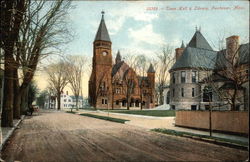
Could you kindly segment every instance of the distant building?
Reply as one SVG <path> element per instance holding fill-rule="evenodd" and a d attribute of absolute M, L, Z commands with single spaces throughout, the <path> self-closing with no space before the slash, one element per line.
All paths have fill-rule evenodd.
<path fill-rule="evenodd" d="M 238 110 L 244 110 L 248 109 L 249 101 L 249 70 L 249 43 L 240 45 L 239 42 L 239 36 L 232 36 L 226 39 L 227 43 L 226 49 L 219 51 L 214 51 L 199 30 L 196 31 L 186 48 L 182 42 L 181 47 L 176 49 L 176 55 L 175 53 L 176 60 L 170 71 L 170 89 L 169 89 L 171 109 L 181 109 L 202 110 L 209 109 L 209 103 L 216 109 L 223 110 L 228 110 L 231 108 L 227 103 L 226 98 L 222 99 L 219 94 L 219 93 L 214 90 L 208 90 L 211 83 L 217 86 L 219 91 L 230 95 L 234 89 L 236 82 L 229 78 L 233 75 L 226 71 L 230 68 L 228 61 L 232 61 L 236 68 L 237 77 L 240 79 L 243 84 L 239 87 L 237 87 L 237 95 L 238 99 L 236 104 Z M 234 58 L 232 58 L 232 54 L 236 54 Z"/>
<path fill-rule="evenodd" d="M 61 96 L 61 107 L 59 108 L 64 109 L 68 109 L 73 108 L 75 109 L 76 107 L 80 108 L 84 107 L 83 106 L 84 101 L 82 96 L 79 96 L 78 99 L 78 104 L 76 104 L 76 97 L 71 95 L 68 95 L 68 92 L 64 93 L 62 93 Z M 49 109 L 57 109 L 58 102 L 57 101 L 56 97 L 54 96 L 47 96 L 46 99 L 45 104 L 45 108 L 47 109 L 51 108 Z"/>
<path fill-rule="evenodd" d="M 112 63 L 112 43 L 109 36 L 108 31 L 106 27 L 104 19 L 104 14 L 102 17 L 93 45 L 93 54 L 92 71 L 91 76 L 89 80 L 89 102 L 91 106 L 98 108 L 124 108 L 129 107 L 140 108 L 141 106 L 144 108 L 153 108 L 155 105 L 155 71 L 152 65 L 148 68 L 147 77 L 142 77 L 137 75 L 134 69 L 132 68 L 122 60 L 120 52 L 118 51 L 115 61 L 115 64 Z"/>

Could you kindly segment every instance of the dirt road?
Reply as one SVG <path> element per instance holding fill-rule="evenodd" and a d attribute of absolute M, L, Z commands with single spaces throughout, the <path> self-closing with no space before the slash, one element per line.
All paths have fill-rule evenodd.
<path fill-rule="evenodd" d="M 188 161 L 192 160 L 197 161 L 210 161 L 233 160 L 246 160 L 249 152 L 196 141 L 189 139 L 164 135 L 148 131 L 144 129 L 124 124 L 117 123 L 61 112 L 47 112 L 30 118 L 26 118 L 20 126 L 21 128 L 16 131 L 7 146 L 2 153 L 2 158 L 8 161 L 13 161 L 15 160 L 27 162 L 32 161 L 36 162 L 41 161 L 51 162 L 52 161 L 59 162 L 111 161 Z"/>

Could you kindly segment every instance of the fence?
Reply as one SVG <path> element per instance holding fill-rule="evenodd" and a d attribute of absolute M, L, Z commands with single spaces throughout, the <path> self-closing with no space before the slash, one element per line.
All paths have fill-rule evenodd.
<path fill-rule="evenodd" d="M 216 130 L 217 131 L 234 133 L 241 134 L 249 134 L 249 126 L 248 122 L 249 122 L 248 112 L 244 111 L 213 111 L 211 116 L 212 130 Z M 180 126 L 193 128 L 202 129 L 209 129 L 209 111 L 185 111 L 179 110 L 181 111 L 176 111 L 176 115 L 175 124 L 176 126 Z"/>

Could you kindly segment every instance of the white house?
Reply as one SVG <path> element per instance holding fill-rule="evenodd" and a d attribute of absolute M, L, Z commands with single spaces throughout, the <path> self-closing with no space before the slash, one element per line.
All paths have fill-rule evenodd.
<path fill-rule="evenodd" d="M 76 98 L 77 97 L 73 96 L 68 95 L 68 94 L 67 90 L 66 93 L 62 93 L 61 96 L 61 104 L 60 108 L 63 109 L 67 109 L 76 108 L 76 104 L 78 108 L 82 108 L 83 106 L 83 97 L 81 96 L 78 97 L 78 106 L 76 103 Z M 53 96 L 48 96 L 46 99 L 45 104 L 45 108 L 49 109 L 50 108 L 55 108 L 56 110 L 58 103 L 55 97 Z M 50 106 L 49 104 L 50 102 Z"/>

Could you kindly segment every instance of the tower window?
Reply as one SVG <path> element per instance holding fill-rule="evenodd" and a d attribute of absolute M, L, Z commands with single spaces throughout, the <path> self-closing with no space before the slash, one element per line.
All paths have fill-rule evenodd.
<path fill-rule="evenodd" d="M 197 81 L 197 71 L 192 71 L 192 83 L 196 83 Z"/>
<path fill-rule="evenodd" d="M 184 88 L 181 88 L 181 96 L 184 97 Z"/>
<path fill-rule="evenodd" d="M 186 81 L 186 73 L 187 72 L 183 71 L 181 73 L 181 83 L 185 83 Z"/>
<path fill-rule="evenodd" d="M 193 87 L 192 89 L 192 97 L 194 97 L 195 93 L 195 89 Z"/>
<path fill-rule="evenodd" d="M 173 89 L 172 92 L 172 96 L 175 97 L 175 89 Z"/>

